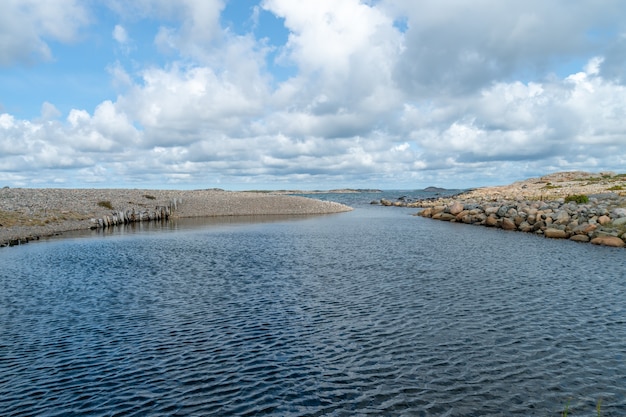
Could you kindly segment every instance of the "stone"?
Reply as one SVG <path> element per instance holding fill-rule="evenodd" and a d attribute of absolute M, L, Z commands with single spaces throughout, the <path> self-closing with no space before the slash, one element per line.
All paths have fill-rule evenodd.
<path fill-rule="evenodd" d="M 556 213 L 556 215 L 553 219 L 555 224 L 562 225 L 568 224 L 570 220 L 570 216 L 568 212 L 565 210 L 561 210 Z"/>
<path fill-rule="evenodd" d="M 597 229 L 597 225 L 594 224 L 584 223 L 574 228 L 573 233 L 578 234 L 586 234 L 584 235 L 591 233 Z"/>
<path fill-rule="evenodd" d="M 614 208 L 612 212 L 613 217 L 619 218 L 626 217 L 626 208 Z"/>
<path fill-rule="evenodd" d="M 519 231 L 527 233 L 533 231 L 533 226 L 528 223 L 529 222 L 523 221 L 518 227 L 518 229 Z"/>
<path fill-rule="evenodd" d="M 613 220 L 612 224 L 615 226 L 621 226 L 626 225 L 626 217 L 621 217 L 614 220 Z"/>
<path fill-rule="evenodd" d="M 548 238 L 559 239 L 565 239 L 569 237 L 569 235 L 566 231 L 558 229 L 550 228 L 548 228 L 544 230 L 544 236 Z"/>
<path fill-rule="evenodd" d="M 392 205 L 391 201 L 385 199 L 381 199 L 380 202 L 383 206 L 390 206 Z"/>
<path fill-rule="evenodd" d="M 490 214 L 485 220 L 485 226 L 492 227 L 496 227 L 498 224 L 498 220 L 495 214 Z"/>
<path fill-rule="evenodd" d="M 601 215 L 597 220 L 599 224 L 603 226 L 610 223 L 611 221 L 610 217 L 606 215 Z"/>
<path fill-rule="evenodd" d="M 505 217 L 504 219 L 503 217 L 501 224 L 501 228 L 505 230 L 517 230 L 517 226 L 514 221 L 507 217 Z"/>
<path fill-rule="evenodd" d="M 492 215 L 497 213 L 499 209 L 499 207 L 495 207 L 491 206 L 490 207 L 486 207 L 484 210 L 485 215 L 488 216 Z"/>
<path fill-rule="evenodd" d="M 437 213 L 432 216 L 432 219 L 446 221 L 456 220 L 456 217 L 450 213 L 440 212 L 441 213 Z"/>
<path fill-rule="evenodd" d="M 432 217 L 433 209 L 429 207 L 430 208 L 426 208 L 417 213 L 418 216 L 425 217 Z"/>
<path fill-rule="evenodd" d="M 499 208 L 496 213 L 499 218 L 505 217 L 509 209 L 509 206 L 504 205 Z"/>
<path fill-rule="evenodd" d="M 463 211 L 464 211 L 464 205 L 460 202 L 458 201 L 456 201 L 452 203 L 448 208 L 449 213 L 456 216 L 457 215 Z"/>
<path fill-rule="evenodd" d="M 591 240 L 591 243 L 597 245 L 601 245 L 613 247 L 625 247 L 626 245 L 626 244 L 623 240 L 618 237 L 612 236 L 600 236 Z"/>
<path fill-rule="evenodd" d="M 579 235 L 574 235 L 570 237 L 570 240 L 578 242 L 589 242 L 590 240 L 590 239 L 587 235 L 581 234 L 577 234 Z"/>

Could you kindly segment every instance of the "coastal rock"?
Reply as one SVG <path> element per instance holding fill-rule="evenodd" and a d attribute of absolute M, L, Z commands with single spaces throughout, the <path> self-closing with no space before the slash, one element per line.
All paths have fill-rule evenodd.
<path fill-rule="evenodd" d="M 449 213 L 455 216 L 462 212 L 464 210 L 464 206 L 461 202 L 457 201 L 455 201 L 448 209 Z"/>
<path fill-rule="evenodd" d="M 589 234 L 593 232 L 598 228 L 595 224 L 584 223 L 580 225 L 573 229 L 573 233 L 576 234 L 580 234 L 585 235 Z"/>
<path fill-rule="evenodd" d="M 432 217 L 433 211 L 433 209 L 429 207 L 427 208 L 426 208 L 417 213 L 418 216 L 425 217 Z"/>
<path fill-rule="evenodd" d="M 592 244 L 608 246 L 613 247 L 625 247 L 626 245 L 626 244 L 623 240 L 618 237 L 612 236 L 601 236 L 593 239 L 591 241 Z"/>
<path fill-rule="evenodd" d="M 597 220 L 598 223 L 603 226 L 606 225 L 611 222 L 611 221 L 610 217 L 606 215 L 601 215 Z"/>
<path fill-rule="evenodd" d="M 544 236 L 548 238 L 559 239 L 565 239 L 569 237 L 569 235 L 566 231 L 558 229 L 552 228 L 546 228 L 544 231 Z"/>
<path fill-rule="evenodd" d="M 567 210 L 561 210 L 556 213 L 556 217 L 554 219 L 554 223 L 558 225 L 564 225 L 570 222 L 570 216 Z"/>
<path fill-rule="evenodd" d="M 590 240 L 590 239 L 587 235 L 581 234 L 577 234 L 579 235 L 574 235 L 570 237 L 570 240 L 578 242 L 589 242 Z"/>
<path fill-rule="evenodd" d="M 626 217 L 621 217 L 616 219 L 611 223 L 615 226 L 622 226 L 626 225 Z"/>
<path fill-rule="evenodd" d="M 446 221 L 456 220 L 456 216 L 453 215 L 449 213 L 444 212 L 440 212 L 435 214 L 432 216 L 432 219 Z"/>
<path fill-rule="evenodd" d="M 491 206 L 492 207 L 486 207 L 484 210 L 485 215 L 488 216 L 494 215 L 498 213 L 499 207 L 495 207 Z"/>
<path fill-rule="evenodd" d="M 616 218 L 619 218 L 626 217 L 626 208 L 615 208 L 612 212 L 612 216 Z"/>
<path fill-rule="evenodd" d="M 501 228 L 505 230 L 517 230 L 517 226 L 514 221 L 507 217 L 505 217 L 504 219 L 503 217 L 501 224 Z"/>
<path fill-rule="evenodd" d="M 498 226 L 498 220 L 495 214 L 490 214 L 485 220 L 485 226 L 492 227 L 494 227 Z"/>

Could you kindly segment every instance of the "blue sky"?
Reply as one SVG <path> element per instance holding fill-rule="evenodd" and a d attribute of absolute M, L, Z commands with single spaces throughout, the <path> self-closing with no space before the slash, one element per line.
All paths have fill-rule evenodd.
<path fill-rule="evenodd" d="M 138 0 L 130 3 L 120 0 L 5 0 L 0 6 L 0 186 L 42 187 L 223 188 L 229 189 L 420 188 L 432 185 L 454 188 L 501 184 L 563 170 L 626 172 L 626 6 L 622 0 L 485 1 L 445 0 L 320 0 L 316 2 L 287 0 Z"/>

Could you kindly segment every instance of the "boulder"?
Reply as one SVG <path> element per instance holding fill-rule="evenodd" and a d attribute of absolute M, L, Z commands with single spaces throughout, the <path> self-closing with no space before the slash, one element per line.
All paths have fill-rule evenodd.
<path fill-rule="evenodd" d="M 622 247 L 626 246 L 626 244 L 623 240 L 618 237 L 614 236 L 600 236 L 591 240 L 592 244 L 608 246 L 615 247 Z"/>
<path fill-rule="evenodd" d="M 553 219 L 554 219 L 554 223 L 558 225 L 564 225 L 569 223 L 570 221 L 570 217 L 569 213 L 565 210 L 562 210 L 558 211 Z"/>
<path fill-rule="evenodd" d="M 452 203 L 448 208 L 449 213 L 456 216 L 464 210 L 464 206 L 461 202 L 457 201 L 456 201 Z"/>
<path fill-rule="evenodd" d="M 440 212 L 441 213 L 437 213 L 432 216 L 432 219 L 446 221 L 456 220 L 456 217 L 450 213 Z"/>
<path fill-rule="evenodd" d="M 610 217 L 606 215 L 601 215 L 597 220 L 598 223 L 603 226 L 611 222 L 611 221 Z"/>
<path fill-rule="evenodd" d="M 612 224 L 615 226 L 621 226 L 626 225 L 626 217 L 621 217 L 614 220 L 613 220 Z"/>
<path fill-rule="evenodd" d="M 491 207 L 486 207 L 484 210 L 485 215 L 488 216 L 498 213 L 499 207 L 489 206 Z"/>
<path fill-rule="evenodd" d="M 618 218 L 626 217 L 626 208 L 614 208 L 612 212 L 612 216 Z"/>
<path fill-rule="evenodd" d="M 496 227 L 498 224 L 498 220 L 495 214 L 490 214 L 485 220 L 485 226 L 492 227 Z"/>
<path fill-rule="evenodd" d="M 417 213 L 418 216 L 425 217 L 432 217 L 432 212 L 433 212 L 432 208 L 428 207 L 430 208 L 426 208 Z"/>
<path fill-rule="evenodd" d="M 503 205 L 498 209 L 496 213 L 498 217 L 505 217 L 510 207 L 505 205 Z"/>
<path fill-rule="evenodd" d="M 548 228 L 544 230 L 544 236 L 548 238 L 559 239 L 564 239 L 569 237 L 569 235 L 566 231 L 558 229 L 552 228 Z"/>
<path fill-rule="evenodd" d="M 576 234 L 582 234 L 586 235 L 590 233 L 591 233 L 597 229 L 597 225 L 594 224 L 584 223 L 574 228 L 573 233 Z"/>
<path fill-rule="evenodd" d="M 504 219 L 503 217 L 501 224 L 501 228 L 505 230 L 517 230 L 517 226 L 514 221 L 507 217 L 505 217 Z"/>
<path fill-rule="evenodd" d="M 570 237 L 570 240 L 578 242 L 589 242 L 590 240 L 590 239 L 587 235 L 581 234 L 577 234 L 579 235 L 574 235 Z"/>

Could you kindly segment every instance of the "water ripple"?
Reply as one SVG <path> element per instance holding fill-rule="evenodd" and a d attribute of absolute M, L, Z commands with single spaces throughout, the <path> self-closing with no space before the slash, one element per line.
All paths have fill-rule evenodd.
<path fill-rule="evenodd" d="M 103 239 L 55 241 L 2 251 L 0 309 L 0 416 L 93 416 L 282 415 L 303 416 L 400 415 L 437 416 L 558 415 L 566 403 L 577 415 L 592 414 L 597 400 L 602 398 L 604 415 L 626 415 L 626 285 L 623 252 L 449 224 L 430 222 L 394 211 L 369 209 L 340 216 L 270 223 L 216 225 L 164 233 L 112 236 Z"/>

